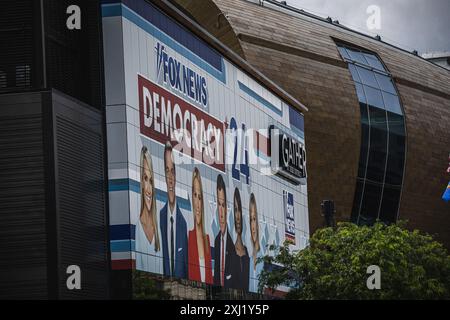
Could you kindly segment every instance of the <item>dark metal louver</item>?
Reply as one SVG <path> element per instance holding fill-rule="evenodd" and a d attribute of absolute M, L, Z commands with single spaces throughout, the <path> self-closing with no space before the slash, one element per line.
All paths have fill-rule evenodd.
<path fill-rule="evenodd" d="M 46 89 L 55 88 L 90 105 L 100 109 L 102 104 L 103 91 L 101 83 L 102 79 L 101 41 L 101 17 L 99 1 L 89 0 L 18 0 L 14 1 L 2 1 L 0 15 L 0 41 L 1 45 L 0 56 L 0 92 L 15 92 L 27 90 Z M 81 16 L 82 26 L 81 30 L 67 30 L 66 21 L 69 16 L 66 12 L 69 5 L 78 5 L 81 10 Z"/>
<path fill-rule="evenodd" d="M 39 1 L 27 0 L 21 0 L 17 1 L 5 1 L 1 3 L 0 18 L 0 41 L 1 45 L 0 56 L 0 92 L 20 91 L 32 88 L 41 85 L 39 73 L 42 73 L 41 66 L 37 60 L 40 47 L 36 40 L 40 37 L 39 20 L 40 16 Z"/>

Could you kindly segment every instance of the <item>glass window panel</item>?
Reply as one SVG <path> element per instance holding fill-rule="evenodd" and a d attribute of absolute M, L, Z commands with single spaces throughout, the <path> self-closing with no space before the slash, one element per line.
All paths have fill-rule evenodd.
<path fill-rule="evenodd" d="M 367 86 L 363 86 L 365 94 L 367 99 L 367 103 L 371 106 L 376 107 L 382 109 L 384 109 L 383 97 L 382 96 L 381 91 Z"/>
<path fill-rule="evenodd" d="M 390 77 L 374 72 L 375 76 L 381 89 L 382 90 L 392 94 L 396 95 L 397 93 L 392 82 L 392 80 Z"/>
<path fill-rule="evenodd" d="M 375 88 L 379 88 L 378 84 L 376 80 L 373 72 L 367 69 L 357 66 L 356 67 L 362 83 L 373 87 Z"/>
<path fill-rule="evenodd" d="M 370 124 L 370 142 L 369 157 L 368 161 L 366 179 L 379 182 L 383 182 L 386 162 L 387 150 L 387 133 L 386 112 L 383 110 L 369 106 Z"/>
<path fill-rule="evenodd" d="M 345 47 L 338 46 L 339 51 L 341 55 L 344 59 L 349 59 L 350 61 L 350 57 Z"/>
<path fill-rule="evenodd" d="M 397 95 L 394 95 L 386 92 L 382 92 L 383 97 L 385 106 L 387 111 L 400 115 L 404 114 L 403 113 L 400 105 L 400 101 Z"/>
<path fill-rule="evenodd" d="M 366 180 L 363 196 L 363 198 L 359 220 L 359 224 L 364 225 L 371 225 L 375 222 L 378 217 L 378 213 L 381 197 L 382 185 L 377 183 L 372 183 Z"/>
<path fill-rule="evenodd" d="M 388 113 L 389 134 L 388 159 L 387 163 L 386 172 L 385 184 L 391 186 L 396 186 L 400 187 L 402 183 L 404 166 L 405 154 L 405 131 L 403 117 L 395 114 Z"/>
<path fill-rule="evenodd" d="M 364 53 L 364 57 L 365 57 L 369 65 L 374 68 L 382 71 L 386 71 L 383 65 L 376 56 L 372 54 Z"/>
<path fill-rule="evenodd" d="M 367 102 L 364 91 L 363 86 L 360 84 L 355 82 L 356 90 L 359 102 L 366 104 Z"/>
<path fill-rule="evenodd" d="M 386 169 L 386 173 L 385 184 L 387 185 L 396 186 L 400 187 L 402 183 L 404 164 L 405 156 L 405 137 L 393 134 L 389 134 L 389 148 L 388 159 Z"/>
<path fill-rule="evenodd" d="M 371 130 L 374 129 L 376 130 L 387 131 L 387 125 L 386 112 L 383 110 L 378 109 L 380 108 L 375 108 L 371 106 L 369 106 L 369 110 L 370 120 Z"/>
<path fill-rule="evenodd" d="M 362 124 L 366 125 L 370 125 L 370 123 L 368 113 L 368 108 L 367 104 L 363 103 L 360 102 L 361 121 Z"/>
<path fill-rule="evenodd" d="M 368 163 L 367 168 L 366 178 L 377 182 L 383 182 L 386 162 L 386 150 L 381 150 L 377 148 L 372 148 L 372 144 L 370 148 Z M 380 134 L 381 138 L 382 137 L 387 134 Z M 370 133 L 375 135 L 373 131 Z"/>
<path fill-rule="evenodd" d="M 366 65 L 368 64 L 363 55 L 360 51 L 358 51 L 348 48 L 347 51 L 349 54 L 351 59 L 362 64 Z"/>
<path fill-rule="evenodd" d="M 396 222 L 400 198 L 400 188 L 395 188 L 385 187 L 383 193 L 383 197 L 380 212 L 380 220 L 388 224 Z"/>
<path fill-rule="evenodd" d="M 353 223 L 357 223 L 359 214 L 359 212 L 361 201 L 363 189 L 363 180 L 359 179 L 357 179 L 355 191 L 353 206 L 351 216 L 351 220 Z"/>
<path fill-rule="evenodd" d="M 348 66 L 351 74 L 354 81 L 359 82 L 361 82 L 360 78 L 357 71 L 356 72 L 356 68 L 355 65 L 350 63 Z"/>
<path fill-rule="evenodd" d="M 400 100 L 397 95 L 395 84 L 381 61 L 376 55 L 350 48 L 339 47 L 340 52 L 344 59 L 350 59 L 358 64 L 349 63 L 349 70 L 355 83 L 357 96 L 360 103 L 361 125 L 361 144 L 359 164 L 351 220 L 360 224 L 372 225 L 376 220 L 380 208 L 380 219 L 387 223 L 395 222 L 397 217 L 403 173 L 405 156 L 405 125 Z M 384 195 L 382 200 L 383 181 L 385 181 Z M 366 68 L 358 65 L 368 66 Z"/>
<path fill-rule="evenodd" d="M 404 117 L 401 115 L 396 114 L 388 112 L 387 115 L 388 122 L 389 126 L 389 132 L 401 136 L 405 136 L 405 132 Z"/>
<path fill-rule="evenodd" d="M 361 138 L 360 155 L 358 171 L 358 177 L 363 178 L 365 177 L 365 174 L 367 162 L 367 155 L 369 148 L 369 133 L 370 129 L 368 116 L 367 105 L 360 102 L 361 122 Z"/>

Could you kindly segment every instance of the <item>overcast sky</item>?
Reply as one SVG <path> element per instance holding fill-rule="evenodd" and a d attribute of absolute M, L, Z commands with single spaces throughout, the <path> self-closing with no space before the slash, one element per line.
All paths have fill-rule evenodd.
<path fill-rule="evenodd" d="M 373 35 L 380 34 L 383 40 L 407 50 L 411 51 L 415 49 L 420 53 L 435 51 L 450 51 L 450 0 L 287 0 L 287 4 L 325 17 L 329 16 L 343 24 L 359 31 Z M 370 5 L 375 5 L 380 8 L 381 30 L 369 30 L 367 26 L 369 15 L 365 12 Z"/>

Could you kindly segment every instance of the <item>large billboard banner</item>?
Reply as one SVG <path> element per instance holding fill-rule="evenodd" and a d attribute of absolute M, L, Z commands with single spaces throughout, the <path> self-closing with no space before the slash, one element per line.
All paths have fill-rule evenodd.
<path fill-rule="evenodd" d="M 309 236 L 306 173 L 306 152 L 302 114 L 290 106 L 201 40 L 146 1 L 116 1 L 109 1 L 102 6 L 106 88 L 111 251 L 113 269 L 134 269 L 168 277 L 188 279 L 214 285 L 254 292 L 258 291 L 258 275 L 265 266 L 257 259 L 270 253 L 269 244 L 281 245 L 287 239 L 295 250 L 306 246 Z"/>

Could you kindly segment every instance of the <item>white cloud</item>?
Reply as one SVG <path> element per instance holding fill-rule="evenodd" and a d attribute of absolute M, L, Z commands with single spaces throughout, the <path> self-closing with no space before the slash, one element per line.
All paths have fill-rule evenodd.
<path fill-rule="evenodd" d="M 287 0 L 288 5 L 303 9 L 312 13 L 325 17 L 329 16 L 340 21 L 340 23 L 361 32 L 373 35 L 375 34 L 367 29 L 366 23 L 368 16 L 366 10 L 369 5 L 378 5 L 381 9 L 381 29 L 376 32 L 381 35 L 384 41 L 388 42 L 410 51 L 414 49 L 420 52 L 431 51 L 450 51 L 450 20 L 448 16 L 450 12 L 450 1 L 446 0 L 336 0 Z"/>

